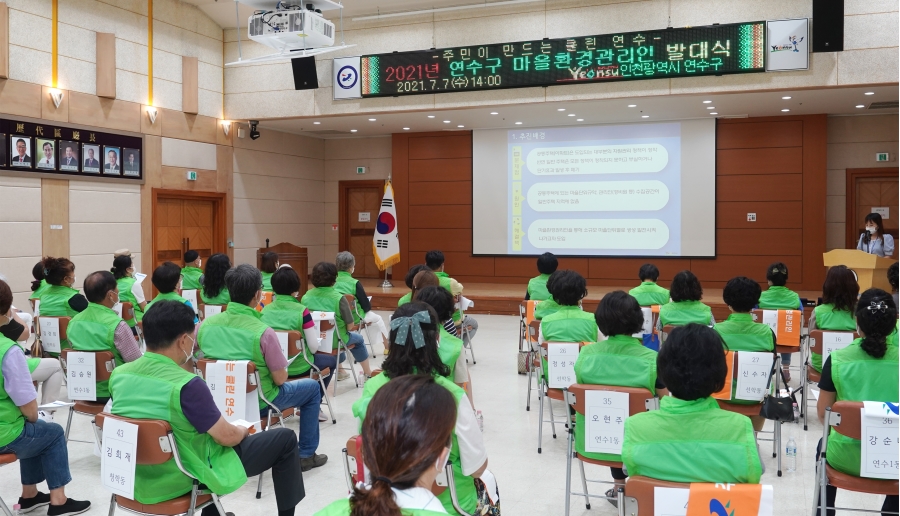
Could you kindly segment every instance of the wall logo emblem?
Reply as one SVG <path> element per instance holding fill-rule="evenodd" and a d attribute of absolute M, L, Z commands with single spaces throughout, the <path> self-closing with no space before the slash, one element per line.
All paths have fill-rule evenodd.
<path fill-rule="evenodd" d="M 341 88 L 346 89 L 351 89 L 356 85 L 359 79 L 359 74 L 357 69 L 349 64 L 341 68 L 338 72 L 338 83 Z"/>
<path fill-rule="evenodd" d="M 775 45 L 771 45 L 771 52 L 780 52 L 785 51 L 800 52 L 799 46 L 802 41 L 806 38 L 802 36 L 798 38 L 796 35 L 788 36 L 788 44 Z"/>

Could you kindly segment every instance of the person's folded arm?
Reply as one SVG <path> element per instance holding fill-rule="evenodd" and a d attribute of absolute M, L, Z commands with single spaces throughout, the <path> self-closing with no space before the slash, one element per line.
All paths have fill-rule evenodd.
<path fill-rule="evenodd" d="M 893 253 L 894 253 L 895 243 L 892 235 L 886 234 L 883 237 L 883 248 L 885 257 L 892 257 Z"/>
<path fill-rule="evenodd" d="M 219 444 L 223 446 L 234 446 L 240 443 L 249 433 L 249 429 L 231 424 L 226 421 L 217 407 L 206 383 L 200 378 L 196 377 L 183 386 L 180 392 L 180 402 L 183 414 L 188 421 L 199 434 L 208 433 Z"/>
<path fill-rule="evenodd" d="M 823 365 L 818 386 L 820 391 L 817 403 L 817 415 L 820 422 L 824 424 L 826 409 L 830 408 L 836 401 L 836 388 L 833 382 L 832 375 L 832 363 L 830 355 Z"/>
<path fill-rule="evenodd" d="M 467 397 L 462 397 L 458 403 L 457 420 L 455 430 L 461 461 L 461 468 L 464 475 L 479 478 L 487 468 L 488 458 L 483 439 L 483 435 L 480 429 L 473 409 Z"/>
<path fill-rule="evenodd" d="M 4 384 L 4 389 L 9 398 L 19 409 L 28 421 L 34 423 L 37 419 L 37 394 L 34 388 L 23 350 L 17 345 L 9 348 L 5 355 L 1 357 L 2 363 L 2 376 Z"/>
<path fill-rule="evenodd" d="M 116 348 L 119 352 L 124 362 L 133 362 L 142 356 L 139 346 L 131 330 L 124 321 L 120 321 L 115 331 L 114 338 L 114 343 Z"/>
<path fill-rule="evenodd" d="M 345 324 L 348 331 L 353 331 L 358 329 L 358 325 L 355 324 L 351 309 L 349 302 L 346 297 L 342 297 L 339 303 L 339 307 L 340 313 L 335 315 L 336 317 L 340 317 Z"/>
<path fill-rule="evenodd" d="M 451 293 L 455 296 L 459 295 L 463 292 L 464 286 L 453 278 L 450 278 L 450 289 Z"/>
<path fill-rule="evenodd" d="M 8 317 L 10 318 L 10 323 L 15 323 L 22 328 L 17 337 L 10 339 L 19 342 L 26 341 L 30 336 L 29 325 L 25 324 L 23 320 L 18 316 L 17 310 L 11 307 Z"/>
<path fill-rule="evenodd" d="M 273 329 L 267 328 L 263 333 L 260 340 L 261 351 L 266 365 L 270 372 L 273 382 L 279 387 L 288 380 L 288 373 L 287 369 L 288 365 L 287 360 L 282 350 L 277 336 Z"/>
<path fill-rule="evenodd" d="M 315 324 L 308 309 L 305 309 L 303 314 L 302 327 L 304 339 L 306 346 L 310 353 L 314 353 L 318 351 L 320 346 L 319 341 L 319 333 L 316 329 Z"/>
<path fill-rule="evenodd" d="M 361 282 L 357 281 L 356 287 L 356 291 L 355 295 L 359 307 L 363 312 L 367 312 L 371 311 L 371 304 Z"/>
<path fill-rule="evenodd" d="M 75 311 L 80 313 L 85 310 L 88 306 L 88 302 L 86 298 L 82 294 L 78 293 L 71 297 L 68 301 L 69 306 Z"/>

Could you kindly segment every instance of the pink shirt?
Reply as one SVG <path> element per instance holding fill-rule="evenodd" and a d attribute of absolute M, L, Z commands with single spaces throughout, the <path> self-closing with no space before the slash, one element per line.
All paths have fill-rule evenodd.
<path fill-rule="evenodd" d="M 287 360 L 282 351 L 277 335 L 273 329 L 267 328 L 260 338 L 260 342 L 261 352 L 267 367 L 271 371 L 279 371 L 287 368 L 288 365 Z M 198 347 L 196 338 L 199 333 L 200 329 L 205 322 L 196 326 L 194 335 L 195 343 L 195 352 Z"/>

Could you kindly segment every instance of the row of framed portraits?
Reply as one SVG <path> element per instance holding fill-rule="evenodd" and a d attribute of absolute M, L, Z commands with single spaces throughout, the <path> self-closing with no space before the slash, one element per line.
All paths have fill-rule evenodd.
<path fill-rule="evenodd" d="M 8 146 L 0 146 L 0 167 L 45 171 L 56 171 L 131 177 L 141 177 L 141 150 L 132 148 L 30 136 L 11 134 L 8 138 Z M 6 140 L 5 135 L 0 134 L 0 141 Z"/>

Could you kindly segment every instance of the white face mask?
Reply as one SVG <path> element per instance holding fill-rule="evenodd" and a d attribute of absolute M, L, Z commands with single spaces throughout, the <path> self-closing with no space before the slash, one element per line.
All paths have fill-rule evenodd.
<path fill-rule="evenodd" d="M 871 234 L 874 234 L 877 230 L 878 229 L 877 226 L 866 226 L 866 230 Z"/>
<path fill-rule="evenodd" d="M 197 267 L 198 268 L 200 268 L 202 264 L 202 260 L 199 260 L 198 258 Z"/>
<path fill-rule="evenodd" d="M 445 453 L 442 454 L 442 457 L 439 457 L 435 464 L 437 472 L 439 473 L 443 471 L 449 459 L 450 450 L 445 448 Z"/>
<path fill-rule="evenodd" d="M 188 363 L 191 359 L 191 354 L 187 352 L 185 352 L 183 348 L 181 349 L 185 356 L 185 360 L 180 365 L 182 366 Z M 191 349 L 193 350 L 194 345 L 194 341 L 193 338 L 189 337 L 192 341 Z"/>

